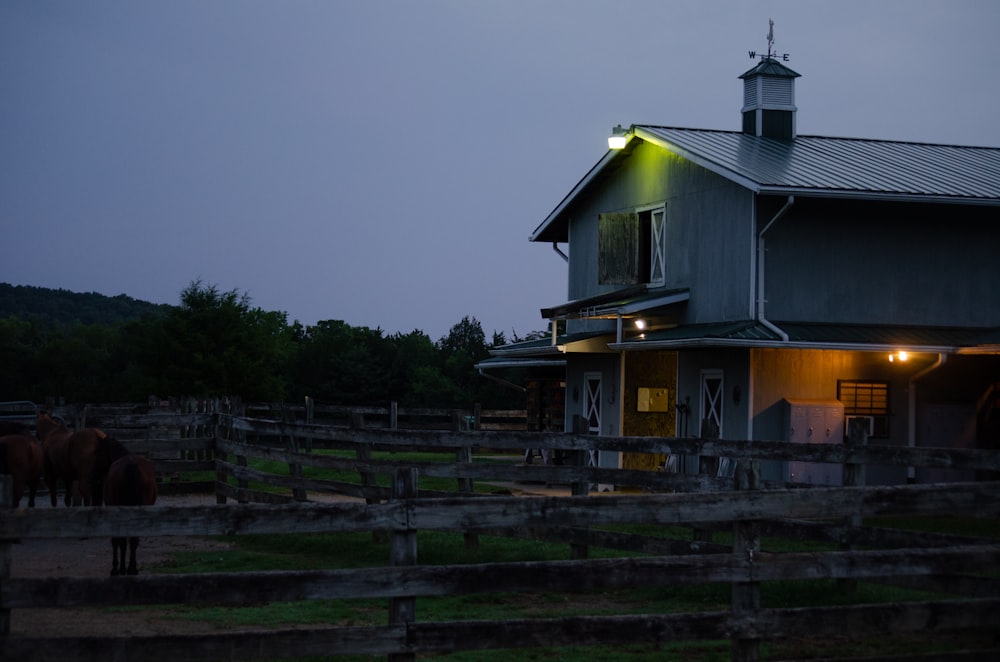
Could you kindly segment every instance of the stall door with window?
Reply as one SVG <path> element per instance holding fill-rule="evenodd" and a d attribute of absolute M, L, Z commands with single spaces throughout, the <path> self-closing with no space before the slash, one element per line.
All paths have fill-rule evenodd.
<path fill-rule="evenodd" d="M 602 396 L 602 375 L 598 372 L 589 372 L 584 374 L 584 394 L 583 403 L 584 417 L 587 421 L 589 434 L 600 435 L 602 429 L 601 420 L 602 412 L 601 408 Z M 597 451 L 589 450 L 588 466 L 597 466 Z"/>
<path fill-rule="evenodd" d="M 722 438 L 723 432 L 724 376 L 723 371 L 714 369 L 701 371 L 701 389 L 700 433 L 702 438 Z M 717 472 L 718 476 L 733 476 L 735 471 L 735 463 L 730 457 L 719 457 Z"/>

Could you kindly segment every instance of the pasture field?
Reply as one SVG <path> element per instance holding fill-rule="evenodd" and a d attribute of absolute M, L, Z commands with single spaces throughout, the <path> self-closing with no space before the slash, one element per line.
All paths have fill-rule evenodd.
<path fill-rule="evenodd" d="M 215 436 L 150 441 L 144 446 L 164 459 L 162 474 L 173 496 L 191 495 L 142 520 L 152 554 L 142 571 L 152 582 L 107 586 L 68 575 L 68 585 L 14 580 L 7 589 L 14 615 L 23 623 L 35 608 L 63 607 L 71 621 L 81 611 L 106 630 L 78 630 L 51 646 L 40 630 L 4 648 L 20 658 L 34 645 L 71 656 L 96 635 L 108 653 L 162 638 L 179 653 L 197 644 L 204 657 L 324 655 L 330 650 L 366 653 L 412 650 L 420 660 L 720 660 L 911 657 L 971 650 L 975 660 L 1000 649 L 995 616 L 998 549 L 982 539 L 1000 540 L 1000 512 L 995 485 L 864 487 L 864 467 L 884 462 L 957 468 L 984 467 L 1000 471 L 1000 461 L 983 453 L 867 447 L 862 438 L 834 449 L 774 442 L 628 438 L 600 440 L 614 450 L 740 459 L 734 477 L 584 467 L 595 440 L 583 435 L 532 435 L 322 428 L 222 417 Z M 64 515 L 4 520 L 8 538 L 102 537 L 136 524 L 135 513 L 114 509 L 82 522 Z M 842 462 L 846 485 L 812 491 L 797 485 L 762 485 L 760 460 Z M 523 466 L 523 449 L 539 446 L 567 454 L 565 466 Z M 594 492 L 595 484 L 619 485 L 614 493 Z M 381 656 L 301 659 L 385 659 Z M 969 512 L 983 518 L 951 517 Z"/>
<path fill-rule="evenodd" d="M 449 465 L 456 461 L 453 453 L 413 452 L 372 452 L 371 459 L 375 461 L 389 461 L 416 466 L 431 463 Z M 302 470 L 302 477 L 308 479 L 350 483 L 358 481 L 357 472 L 333 470 L 314 466 L 304 466 Z M 259 471 L 284 477 L 291 476 L 288 463 L 255 458 L 249 458 L 248 467 Z M 456 492 L 456 481 L 452 479 L 421 475 L 418 480 L 418 489 L 441 492 Z M 472 461 L 476 463 L 493 464 L 511 464 L 520 461 L 520 455 L 473 455 Z M 248 488 L 265 492 L 287 494 L 286 490 L 263 481 L 248 481 Z M 353 460 L 354 454 L 348 451 L 323 449 L 313 451 L 314 455 Z M 499 486 L 479 481 L 473 483 L 473 490 L 479 494 L 492 494 L 503 491 Z M 213 480 L 215 475 L 210 472 L 193 472 L 183 475 L 183 480 Z M 387 489 L 391 483 L 389 473 L 374 473 L 373 477 L 375 484 Z"/>
<path fill-rule="evenodd" d="M 549 593 L 523 594 L 503 593 L 420 599 L 418 608 L 420 621 L 536 618 L 596 614 L 613 615 L 727 610 L 730 598 L 729 584 L 678 586 L 670 589 L 639 587 L 623 590 L 565 594 Z M 226 544 L 208 553 L 193 551 L 176 554 L 170 561 L 149 569 L 153 572 L 184 573 L 379 567 L 389 558 L 388 546 L 367 533 L 220 537 L 212 540 Z M 387 623 L 388 611 L 385 600 L 319 601 L 254 605 L 241 608 L 171 608 L 166 616 L 181 622 L 211 623 L 219 629 L 305 625 L 381 625 Z M 874 640 L 852 641 L 807 636 L 761 645 L 763 659 L 802 659 L 843 656 L 877 656 L 945 653 L 969 646 L 989 647 L 997 644 L 996 632 L 965 633 L 960 637 L 887 634 Z M 610 659 L 649 660 L 731 660 L 729 640 L 656 646 L 637 645 L 624 648 L 567 647 L 547 649 L 484 651 L 419 656 L 420 660 L 458 662 Z M 421 531 L 419 535 L 420 564 L 433 565 L 538 560 L 567 560 L 571 556 L 567 545 L 482 535 L 478 551 L 467 550 L 460 534 Z M 860 583 L 855 589 L 835 580 L 767 582 L 762 587 L 762 606 L 781 608 L 906 601 L 928 599 L 927 593 L 872 583 Z M 878 526 L 1000 538 L 1000 522 L 960 518 L 910 518 L 898 520 L 878 519 Z M 763 537 L 762 551 L 815 551 L 832 547 Z M 691 530 L 677 527 L 631 527 L 630 532 L 690 541 Z M 594 547 L 591 558 L 620 557 L 622 552 Z M 729 544 L 729 533 L 714 533 L 712 542 Z M 364 656 L 331 659 L 364 660 L 385 659 Z"/>

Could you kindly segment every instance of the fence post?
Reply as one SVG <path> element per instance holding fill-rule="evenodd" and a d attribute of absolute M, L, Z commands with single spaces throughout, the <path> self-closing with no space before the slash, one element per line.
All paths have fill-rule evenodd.
<path fill-rule="evenodd" d="M 720 457 L 711 455 L 698 455 L 698 473 L 709 478 L 715 478 L 719 471 Z M 701 441 L 710 440 L 717 440 L 719 436 L 719 425 L 710 418 L 704 418 L 701 423 L 701 432 L 700 437 Z M 713 532 L 711 528 L 707 527 L 692 526 L 693 540 L 712 543 L 713 539 Z M 705 450 L 703 443 L 700 450 Z"/>
<path fill-rule="evenodd" d="M 0 539 L 0 585 L 5 584 L 11 575 L 12 557 L 12 541 L 7 539 Z M 0 510 L 7 512 L 12 509 L 13 501 L 13 477 L 7 474 L 0 474 Z M 10 635 L 11 615 L 11 609 L 0 608 L 0 637 L 6 638 Z M 6 465 L 6 455 L 3 459 Z"/>
<path fill-rule="evenodd" d="M 573 419 L 573 435 L 585 435 L 590 433 L 590 423 L 584 416 L 575 415 Z M 572 451 L 572 465 L 586 469 L 588 465 L 588 449 Z M 589 496 L 589 479 L 582 481 L 576 481 L 571 484 L 571 496 Z M 589 555 L 589 548 L 587 544 L 571 544 L 571 558 L 578 560 L 588 559 Z"/>
<path fill-rule="evenodd" d="M 473 455 L 471 446 L 466 445 L 456 449 L 456 462 L 460 464 L 467 464 L 471 465 Z M 478 533 L 470 531 L 464 531 L 464 538 L 465 546 L 468 551 L 478 551 L 480 547 Z M 458 488 L 461 493 L 470 494 L 474 493 L 474 484 L 472 478 L 464 477 L 458 478 Z M 460 417 L 453 419 L 453 431 L 457 434 L 462 434 L 463 423 Z"/>
<path fill-rule="evenodd" d="M 372 472 L 362 469 L 360 472 L 360 476 L 366 503 L 371 504 L 379 502 L 376 489 L 377 485 L 377 481 L 375 476 Z M 355 450 L 356 458 L 359 462 L 367 464 L 371 459 L 371 448 L 368 442 L 362 442 L 357 445 Z M 361 430 L 365 427 L 364 417 L 363 413 L 351 410 L 350 416 L 351 429 Z"/>
<path fill-rule="evenodd" d="M 213 416 L 213 433 L 215 444 L 214 455 L 216 463 L 216 501 L 217 505 L 225 505 L 227 502 L 227 498 L 224 492 L 220 489 L 222 484 L 228 483 L 228 476 L 226 472 L 222 467 L 222 463 L 228 461 L 229 454 L 220 452 L 218 442 L 223 433 L 223 427 L 221 422 L 222 414 L 218 409 Z M 226 438 L 232 439 L 232 414 L 229 413 L 230 431 Z"/>
<path fill-rule="evenodd" d="M 857 416 L 850 421 L 846 444 L 850 450 L 866 448 L 868 437 L 867 421 Z M 848 551 L 856 550 L 856 545 L 852 542 L 863 525 L 863 519 L 860 513 L 855 513 L 846 517 L 844 521 L 844 540 L 841 545 L 841 550 Z M 866 465 L 862 463 L 849 462 L 844 465 L 843 483 L 845 487 L 866 487 Z M 844 579 L 840 581 L 841 589 L 852 593 L 857 590 L 858 584 L 857 580 L 851 579 Z"/>
<path fill-rule="evenodd" d="M 756 578 L 755 563 L 760 551 L 760 526 L 758 522 L 742 520 L 734 522 L 733 552 L 736 557 L 745 561 L 747 569 L 747 581 L 733 583 L 732 588 L 731 608 L 734 619 L 739 626 L 755 619 L 760 609 L 760 584 Z M 734 482 L 736 491 L 760 490 L 760 461 L 755 459 L 743 459 L 738 462 Z M 737 662 L 754 662 L 759 659 L 759 640 L 734 638 L 731 647 L 732 661 Z"/>
<path fill-rule="evenodd" d="M 314 423 L 315 417 L 315 403 L 313 398 L 309 396 L 305 396 L 305 423 L 310 425 Z M 313 449 L 313 436 L 308 434 L 305 438 L 306 453 L 312 453 Z"/>
<path fill-rule="evenodd" d="M 284 401 L 281 404 L 281 426 L 286 450 L 293 453 L 298 453 L 299 449 L 297 439 L 294 434 L 288 432 L 287 427 L 290 423 L 294 423 L 292 416 L 285 406 Z M 303 472 L 301 463 L 295 462 L 289 463 L 289 472 L 291 478 L 303 479 Z M 292 489 L 293 497 L 296 501 L 307 501 L 305 489 L 301 487 L 295 487 Z"/>
<path fill-rule="evenodd" d="M 396 567 L 417 565 L 417 534 L 408 515 L 406 527 L 392 531 L 390 545 L 390 565 Z M 392 499 L 405 501 L 417 497 L 418 473 L 416 468 L 398 469 L 394 477 L 392 492 Z M 389 612 L 389 625 L 407 624 L 415 620 L 416 597 L 398 597 L 390 599 Z M 411 662 L 416 659 L 413 652 L 389 654 L 388 659 L 392 662 Z"/>

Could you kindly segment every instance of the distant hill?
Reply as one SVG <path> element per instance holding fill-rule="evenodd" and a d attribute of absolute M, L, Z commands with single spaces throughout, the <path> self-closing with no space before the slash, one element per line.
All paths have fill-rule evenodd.
<path fill-rule="evenodd" d="M 13 317 L 46 321 L 60 327 L 69 328 L 76 324 L 113 324 L 140 318 L 147 315 L 162 315 L 173 306 L 166 304 L 155 304 L 131 298 L 123 294 L 111 297 L 92 292 L 88 293 L 77 293 L 62 289 L 54 289 L 30 286 L 16 286 L 0 282 L 0 318 Z"/>

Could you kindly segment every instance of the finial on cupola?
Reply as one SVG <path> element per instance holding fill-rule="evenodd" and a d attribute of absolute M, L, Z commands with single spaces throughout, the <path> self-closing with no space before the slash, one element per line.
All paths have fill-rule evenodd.
<path fill-rule="evenodd" d="M 744 97 L 742 111 L 742 130 L 745 134 L 787 141 L 793 140 L 796 135 L 796 108 L 794 104 L 794 79 L 801 75 L 781 63 L 791 60 L 789 53 L 779 53 L 774 50 L 774 21 L 769 18 L 769 30 L 767 36 L 767 54 L 759 54 L 755 51 L 749 51 L 750 59 L 760 58 L 761 62 L 739 77 L 744 80 Z"/>

